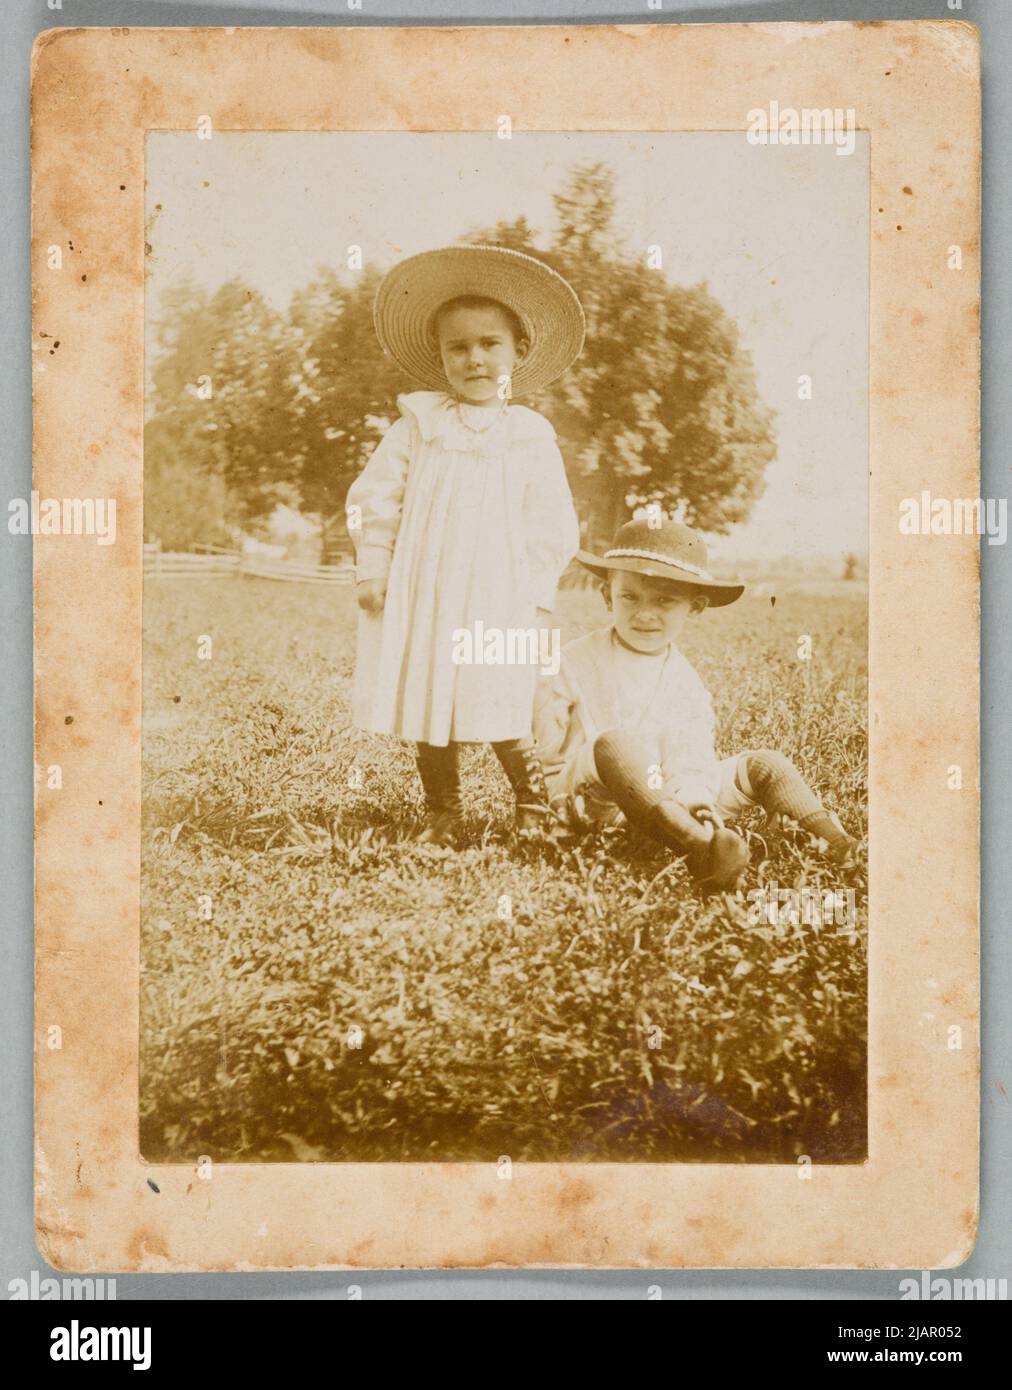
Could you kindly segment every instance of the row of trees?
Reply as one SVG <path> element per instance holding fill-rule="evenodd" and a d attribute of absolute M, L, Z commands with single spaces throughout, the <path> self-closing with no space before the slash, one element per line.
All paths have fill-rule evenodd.
<path fill-rule="evenodd" d="M 356 272 L 324 271 L 294 297 L 286 314 L 275 312 L 259 292 L 233 279 L 212 295 L 187 285 L 165 295 L 157 331 L 145 440 L 145 532 L 171 549 L 224 540 L 238 529 L 256 530 L 282 501 L 320 523 L 324 559 L 344 544 L 343 503 L 348 488 L 396 412 L 395 396 L 417 387 L 378 348 L 371 311 L 380 271 L 368 265 Z M 605 540 L 634 504 L 654 501 L 708 532 L 722 533 L 747 518 L 763 487 L 763 474 L 775 451 L 772 414 L 759 399 L 750 357 L 739 345 L 736 326 L 704 286 L 679 287 L 622 246 L 615 229 L 614 177 L 607 165 L 576 166 L 554 198 L 557 226 L 547 247 L 523 217 L 473 231 L 464 239 L 504 245 L 539 256 L 573 283 L 586 311 L 588 332 L 585 353 L 564 378 L 527 403 L 543 411 L 555 425 L 589 545 Z"/>

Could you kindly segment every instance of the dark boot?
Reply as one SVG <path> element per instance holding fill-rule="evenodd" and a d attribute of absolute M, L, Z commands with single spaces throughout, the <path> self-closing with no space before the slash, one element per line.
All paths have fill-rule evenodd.
<path fill-rule="evenodd" d="M 525 740 L 512 740 L 495 743 L 492 746 L 513 790 L 516 799 L 515 830 L 520 835 L 535 835 L 548 833 L 557 820 L 549 805 L 549 797 L 542 766 L 533 742 Z"/>
<path fill-rule="evenodd" d="M 629 821 L 682 858 L 701 893 L 734 890 L 748 862 L 748 850 L 743 838 L 722 827 L 708 829 L 678 801 L 665 798 L 662 790 L 651 788 L 646 774 L 652 756 L 635 735 L 613 731 L 599 736 L 594 745 L 594 757 L 599 777 Z"/>
<path fill-rule="evenodd" d="M 416 759 L 425 795 L 427 810 L 426 828 L 418 838 L 421 844 L 452 845 L 463 828 L 463 808 L 461 798 L 457 748 L 454 743 L 443 747 L 420 743 L 416 745 Z"/>
<path fill-rule="evenodd" d="M 716 892 L 735 892 L 749 861 L 749 850 L 743 838 L 727 828 L 717 827 L 706 847 L 691 853 L 686 857 L 686 864 L 698 890 L 704 894 Z"/>
<path fill-rule="evenodd" d="M 687 869 L 701 892 L 734 891 L 749 861 L 749 852 L 745 842 L 739 835 L 723 827 L 715 827 L 711 834 L 678 802 L 668 800 L 655 805 L 642 824 L 648 834 L 684 857 Z"/>

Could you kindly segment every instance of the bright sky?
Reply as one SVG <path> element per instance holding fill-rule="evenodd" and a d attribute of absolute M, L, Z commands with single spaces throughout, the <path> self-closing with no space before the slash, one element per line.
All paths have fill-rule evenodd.
<path fill-rule="evenodd" d="M 211 290 L 236 275 L 260 289 L 279 310 L 322 266 L 344 267 L 347 245 L 359 244 L 366 259 L 385 266 L 408 254 L 454 241 L 474 228 L 525 214 L 536 231 L 550 234 L 555 220 L 551 196 L 574 163 L 605 159 L 617 173 L 617 222 L 630 249 L 661 245 L 669 279 L 684 286 L 703 281 L 739 325 L 743 345 L 752 352 L 760 393 L 777 414 L 778 456 L 766 471 L 767 489 L 748 523 L 712 547 L 722 562 L 744 557 L 836 555 L 867 550 L 868 210 L 868 141 L 859 131 L 855 153 L 843 157 L 827 146 L 752 146 L 742 133 L 616 134 L 485 134 L 341 133 L 215 133 L 209 141 L 175 132 L 148 135 L 149 315 L 164 289 L 187 277 Z M 798 377 L 812 377 L 811 400 L 798 399 Z"/>

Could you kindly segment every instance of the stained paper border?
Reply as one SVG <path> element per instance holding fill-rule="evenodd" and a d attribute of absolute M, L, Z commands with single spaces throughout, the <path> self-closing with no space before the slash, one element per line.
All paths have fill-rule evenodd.
<path fill-rule="evenodd" d="M 33 212 L 34 486 L 41 497 L 116 497 L 118 542 L 101 548 L 92 537 L 35 536 L 36 763 L 63 767 L 63 790 L 36 789 L 36 1226 L 40 1250 L 56 1268 L 77 1271 L 532 1265 L 622 1267 L 952 1267 L 971 1253 L 978 1205 L 978 543 L 973 536 L 901 536 L 896 519 L 903 497 L 979 495 L 980 36 L 965 22 L 915 22 L 438 29 L 55 29 L 39 37 L 33 53 Z M 871 137 L 870 644 L 870 1158 L 864 1165 L 817 1168 L 807 1183 L 791 1167 L 630 1164 L 515 1165 L 512 1182 L 499 1181 L 494 1164 L 217 1165 L 209 1183 L 189 1168 L 143 1164 L 137 1153 L 140 815 L 144 214 L 144 132 L 193 129 L 202 114 L 219 130 L 485 130 L 508 111 L 517 130 L 745 130 L 747 112 L 775 100 L 796 107 L 853 109 Z M 948 789 L 950 765 L 963 767 L 963 791 Z M 52 245 L 64 248 L 63 269 L 48 268 Z M 961 248 L 962 270 L 948 269 L 950 247 Z"/>

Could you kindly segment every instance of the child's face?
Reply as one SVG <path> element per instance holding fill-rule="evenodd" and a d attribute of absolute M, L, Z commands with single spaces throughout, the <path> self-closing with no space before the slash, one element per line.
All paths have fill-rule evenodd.
<path fill-rule="evenodd" d="M 610 575 L 605 588 L 605 600 L 612 613 L 617 634 L 629 647 L 646 654 L 656 653 L 677 639 L 687 619 L 706 608 L 706 598 L 686 585 L 664 579 L 647 577 L 631 572 L 615 571 Z"/>
<path fill-rule="evenodd" d="M 437 326 L 438 344 L 443 366 L 451 392 L 468 403 L 479 405 L 494 405 L 506 397 L 499 394 L 502 379 L 512 377 L 513 371 L 526 353 L 526 343 L 516 341 L 506 315 L 494 305 L 484 307 L 455 307 L 440 315 Z"/>

